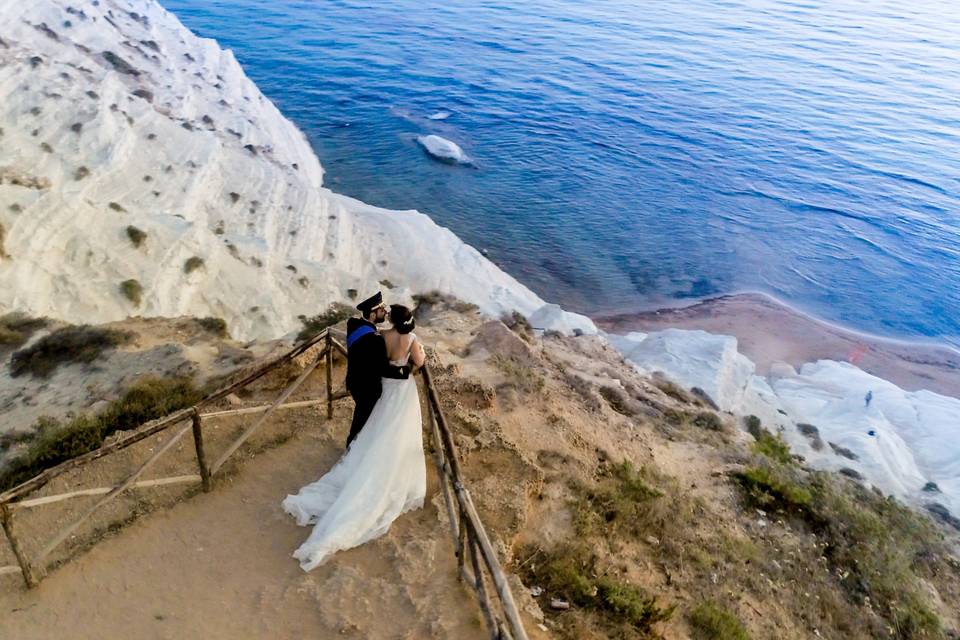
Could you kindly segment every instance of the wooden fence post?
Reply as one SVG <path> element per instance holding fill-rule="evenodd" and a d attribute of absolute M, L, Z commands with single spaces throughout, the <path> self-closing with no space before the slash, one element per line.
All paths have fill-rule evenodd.
<path fill-rule="evenodd" d="M 202 486 L 204 492 L 208 492 L 211 490 L 210 471 L 206 459 L 203 443 L 201 417 L 195 406 L 192 418 L 192 427 L 198 464 L 200 471 Z"/>
<path fill-rule="evenodd" d="M 332 339 L 329 332 L 326 337 L 326 345 L 327 349 L 326 356 L 326 381 L 327 403 L 327 416 L 328 420 L 333 419 L 333 388 L 332 379 L 333 357 L 333 350 Z"/>
<path fill-rule="evenodd" d="M 0 504 L 0 521 L 19 565 L 20 565 L 23 578 L 28 588 L 36 587 L 39 583 L 39 577 L 34 571 L 15 534 L 13 528 L 12 514 L 6 504 Z"/>

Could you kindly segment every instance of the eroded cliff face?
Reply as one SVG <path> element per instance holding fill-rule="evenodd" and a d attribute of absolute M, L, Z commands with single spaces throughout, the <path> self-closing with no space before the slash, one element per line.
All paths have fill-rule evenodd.
<path fill-rule="evenodd" d="M 276 337 L 298 326 L 297 318 L 376 289 L 389 279 L 388 298 L 405 301 L 414 292 L 437 290 L 454 293 L 494 315 L 515 309 L 530 316 L 544 301 L 423 214 L 379 209 L 323 189 L 323 170 L 305 138 L 248 79 L 234 57 L 211 40 L 198 38 L 154 0 L 109 0 L 71 4 L 70 0 L 0 1 L 0 219 L 0 312 L 13 310 L 75 322 L 108 322 L 131 316 L 223 316 L 235 337 Z M 593 329 L 587 319 L 571 316 L 577 326 Z"/>

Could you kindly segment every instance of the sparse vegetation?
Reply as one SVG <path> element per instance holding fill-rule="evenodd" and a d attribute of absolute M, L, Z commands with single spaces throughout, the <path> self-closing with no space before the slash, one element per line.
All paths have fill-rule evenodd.
<path fill-rule="evenodd" d="M 111 210 L 122 213 L 127 211 L 123 206 L 116 202 L 111 202 L 107 205 Z"/>
<path fill-rule="evenodd" d="M 6 259 L 10 257 L 5 251 L 5 237 L 6 231 L 4 226 L 0 223 L 0 259 Z"/>
<path fill-rule="evenodd" d="M 204 266 L 204 260 L 197 256 L 193 256 L 185 261 L 183 269 L 185 274 L 189 274 L 198 269 Z"/>
<path fill-rule="evenodd" d="M 303 276 L 298 279 L 298 283 L 304 288 L 308 288 L 309 284 L 309 279 L 305 276 Z"/>
<path fill-rule="evenodd" d="M 419 318 L 432 309 L 439 306 L 445 306 L 457 313 L 470 313 L 475 311 L 479 308 L 472 303 L 468 303 L 446 294 L 434 290 L 426 293 L 414 294 L 412 297 L 416 306 L 414 310 L 415 317 Z M 386 261 L 380 261 L 381 266 L 386 266 Z"/>
<path fill-rule="evenodd" d="M 755 440 L 751 448 L 755 452 L 777 462 L 788 465 L 796 462 L 791 453 L 789 447 L 780 434 L 773 435 L 769 430 L 762 427 L 755 428 L 754 436 Z"/>
<path fill-rule="evenodd" d="M 517 311 L 514 311 L 510 314 L 506 314 L 501 317 L 501 321 L 509 328 L 522 338 L 525 342 L 532 342 L 534 337 L 533 329 L 526 317 Z"/>
<path fill-rule="evenodd" d="M 496 354 L 489 360 L 507 379 L 507 384 L 524 393 L 537 393 L 543 391 L 545 386 L 545 377 L 532 366 L 515 357 Z"/>
<path fill-rule="evenodd" d="M 70 126 L 70 130 L 75 133 L 77 134 L 81 133 L 83 126 L 83 124 L 79 122 L 75 122 Z"/>
<path fill-rule="evenodd" d="M 813 449 L 819 451 L 823 449 L 824 443 L 819 433 L 819 429 L 814 425 L 806 423 L 801 423 L 796 425 L 801 434 L 805 436 L 810 442 Z"/>
<path fill-rule="evenodd" d="M 651 380 L 655 386 L 668 396 L 684 403 L 695 403 L 695 398 L 688 392 L 680 386 L 660 375 L 654 375 Z"/>
<path fill-rule="evenodd" d="M 537 562 L 527 569 L 527 580 L 543 586 L 547 598 L 560 598 L 593 614 L 583 621 L 589 631 L 575 624 L 565 624 L 563 619 L 556 620 L 563 638 L 583 638 L 585 630 L 592 637 L 614 637 L 627 639 L 655 637 L 655 624 L 670 619 L 674 607 L 661 607 L 655 597 L 647 595 L 642 589 L 605 570 L 596 554 L 584 543 L 557 546 L 548 552 L 540 551 L 536 553 Z"/>
<path fill-rule="evenodd" d="M 229 338 L 226 321 L 224 319 L 215 317 L 206 317 L 196 319 L 196 321 L 203 329 L 220 338 Z"/>
<path fill-rule="evenodd" d="M 812 501 L 811 491 L 797 477 L 796 472 L 785 468 L 771 465 L 749 467 L 737 476 L 746 492 L 750 503 L 762 509 L 768 509 L 803 515 L 807 514 Z"/>
<path fill-rule="evenodd" d="M 712 431 L 723 431 L 724 427 L 723 421 L 721 419 L 717 414 L 711 411 L 700 411 L 693 418 L 693 422 L 694 426 Z"/>
<path fill-rule="evenodd" d="M 18 347 L 26 342 L 34 332 L 48 325 L 48 320 L 41 318 L 33 318 L 22 313 L 13 312 L 0 317 L 0 349 Z"/>
<path fill-rule="evenodd" d="M 312 317 L 301 316 L 299 318 L 304 326 L 297 336 L 297 341 L 303 341 L 315 335 L 324 329 L 339 323 L 354 315 L 354 309 L 342 303 L 334 303 L 327 310 L 322 313 Z"/>
<path fill-rule="evenodd" d="M 129 239 L 135 247 L 139 248 L 146 239 L 148 234 L 136 227 L 131 225 L 126 227 L 126 233 Z"/>
<path fill-rule="evenodd" d="M 0 475 L 0 489 L 8 489 L 30 478 L 46 469 L 100 447 L 106 437 L 119 430 L 128 430 L 174 411 L 195 404 L 201 397 L 201 393 L 187 377 L 162 378 L 148 377 L 138 381 L 126 390 L 122 397 L 113 402 L 103 411 L 95 415 L 82 415 L 65 423 L 42 417 L 35 426 L 35 435 L 24 453 L 14 459 Z"/>
<path fill-rule="evenodd" d="M 692 610 L 689 616 L 689 620 L 698 640 L 750 640 L 750 636 L 740 621 L 732 614 L 712 601 L 708 601 L 700 604 Z"/>
<path fill-rule="evenodd" d="M 384 279 L 379 281 L 379 284 L 385 288 L 389 289 L 393 289 L 394 288 L 394 284 L 388 279 Z"/>
<path fill-rule="evenodd" d="M 90 170 L 85 166 L 80 166 L 74 173 L 74 179 L 77 181 L 83 180 L 90 175 Z"/>
<path fill-rule="evenodd" d="M 756 415 L 748 415 L 742 419 L 747 430 L 755 439 L 759 439 L 762 431 L 762 422 Z"/>
<path fill-rule="evenodd" d="M 137 279 L 130 279 L 123 281 L 120 285 L 121 293 L 136 306 L 140 306 L 142 299 L 143 288 Z"/>
<path fill-rule="evenodd" d="M 946 553 L 941 536 L 929 520 L 896 501 L 829 472 L 806 472 L 794 464 L 785 443 L 764 430 L 753 448 L 759 456 L 756 463 L 736 475 L 749 505 L 785 513 L 802 521 L 822 540 L 824 556 L 833 568 L 848 597 L 857 604 L 868 604 L 887 621 L 889 636 L 903 640 L 943 637 L 941 623 L 931 608 L 920 581 L 924 565 Z"/>
<path fill-rule="evenodd" d="M 49 154 L 49 153 L 53 153 L 53 149 L 51 145 L 50 144 L 46 142 L 42 142 L 40 145 L 42 151 Z"/>
<path fill-rule="evenodd" d="M 598 484 L 592 487 L 578 487 L 578 497 L 574 504 L 573 522 L 578 536 L 601 535 L 608 538 L 621 534 L 636 536 L 645 531 L 653 513 L 651 503 L 665 494 L 650 483 L 650 471 L 642 467 L 638 472 L 628 460 L 608 467 L 600 473 Z"/>
<path fill-rule="evenodd" d="M 127 342 L 132 338 L 132 334 L 116 330 L 99 328 L 86 325 L 64 327 L 45 336 L 29 347 L 13 353 L 10 360 L 10 375 L 16 377 L 28 373 L 35 377 L 45 378 L 50 376 L 58 367 L 64 364 L 92 362 L 101 356 L 103 352 Z"/>

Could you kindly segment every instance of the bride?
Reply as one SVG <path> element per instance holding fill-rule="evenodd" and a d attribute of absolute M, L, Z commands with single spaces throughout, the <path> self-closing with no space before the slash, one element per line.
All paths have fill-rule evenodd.
<path fill-rule="evenodd" d="M 390 320 L 393 328 L 383 332 L 390 365 L 385 367 L 381 396 L 363 428 L 334 467 L 320 479 L 302 488 L 297 495 L 288 495 L 282 504 L 284 510 L 296 518 L 298 526 L 314 525 L 312 533 L 294 553 L 304 571 L 310 571 L 337 551 L 355 547 L 386 533 L 394 520 L 404 512 L 422 507 L 426 489 L 426 468 L 421 436 L 421 412 L 416 382 L 411 376 L 424 364 L 425 352 L 413 331 L 415 323 L 410 309 L 401 305 L 391 305 Z"/>

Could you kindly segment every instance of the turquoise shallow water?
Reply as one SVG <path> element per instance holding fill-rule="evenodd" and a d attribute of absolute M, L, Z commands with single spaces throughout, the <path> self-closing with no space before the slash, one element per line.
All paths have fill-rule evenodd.
<path fill-rule="evenodd" d="M 732 2 L 706 0 L 474 2 L 314 0 L 165 0 L 189 28 L 232 49 L 255 83 L 310 137 L 334 189 L 383 207 L 420 209 L 451 229 L 543 296 L 589 314 L 651 307 L 740 290 L 762 290 L 828 320 L 870 333 L 960 343 L 960 5 L 943 1 L 763 0 Z M 431 132 L 455 141 L 477 162 L 474 168 L 444 165 L 427 158 L 414 139 Z"/>

